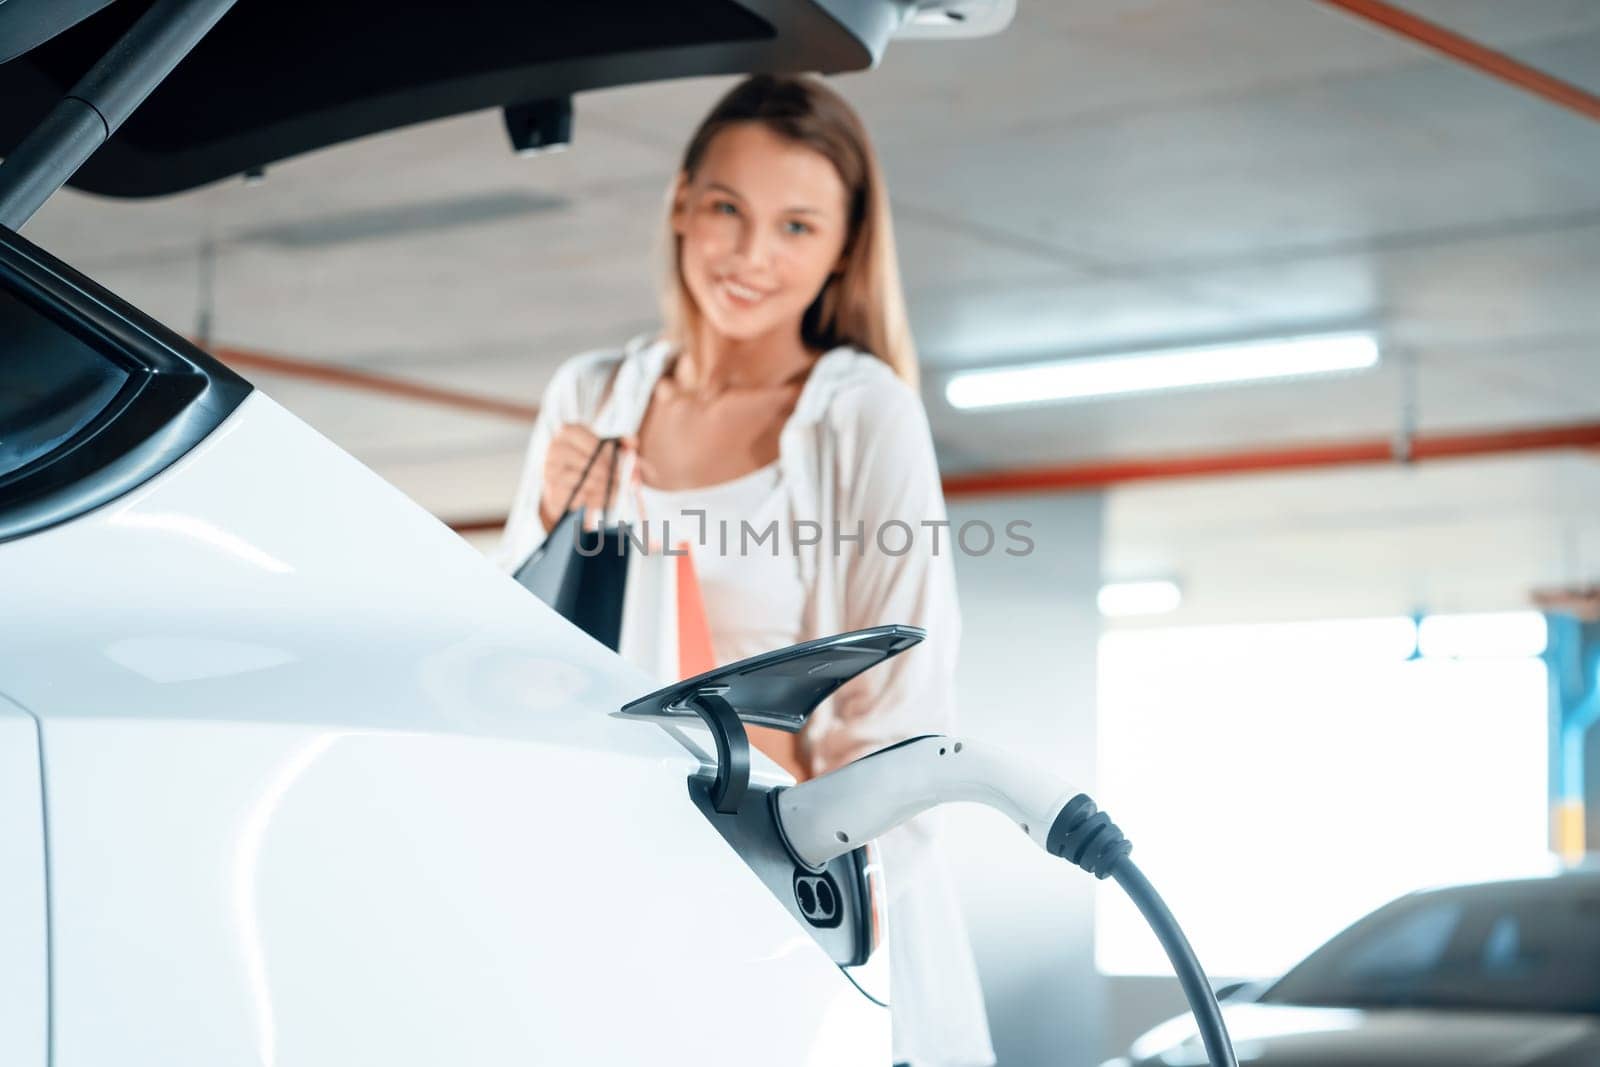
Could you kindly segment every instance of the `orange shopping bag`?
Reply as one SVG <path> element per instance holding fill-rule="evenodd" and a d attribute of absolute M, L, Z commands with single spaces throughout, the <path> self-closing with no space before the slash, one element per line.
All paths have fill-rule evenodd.
<path fill-rule="evenodd" d="M 676 565 L 676 607 L 678 662 L 678 680 L 685 679 L 714 669 L 718 664 L 713 648 L 709 624 L 697 576 L 687 542 L 678 542 L 683 555 L 674 557 Z"/>
<path fill-rule="evenodd" d="M 702 596 L 687 542 L 679 542 L 670 554 L 661 543 L 652 543 L 646 551 L 629 553 L 623 594 L 618 653 L 627 661 L 645 671 L 661 686 L 713 669 L 717 664 Z"/>
<path fill-rule="evenodd" d="M 719 664 L 711 640 L 709 622 L 689 543 L 678 539 L 669 552 L 665 543 L 655 538 L 646 516 L 633 454 L 628 455 L 624 483 L 633 486 L 637 514 L 642 523 L 643 551 L 629 555 L 617 649 L 624 659 L 646 671 L 662 685 L 710 671 Z"/>

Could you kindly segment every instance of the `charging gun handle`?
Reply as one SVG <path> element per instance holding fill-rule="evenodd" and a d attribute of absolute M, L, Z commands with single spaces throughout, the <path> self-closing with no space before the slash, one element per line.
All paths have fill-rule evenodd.
<path fill-rule="evenodd" d="M 943 735 L 917 737 L 870 754 L 822 776 L 780 791 L 776 799 L 780 824 L 792 852 L 801 863 L 815 869 L 927 809 L 952 801 L 978 802 L 1002 811 L 1042 848 L 1049 848 L 1051 826 L 1078 790 L 991 745 Z"/>

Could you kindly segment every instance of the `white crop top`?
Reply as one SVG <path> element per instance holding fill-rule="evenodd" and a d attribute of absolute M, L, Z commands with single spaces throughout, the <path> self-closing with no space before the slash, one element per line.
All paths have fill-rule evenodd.
<path fill-rule="evenodd" d="M 640 511 L 651 541 L 662 538 L 664 530 L 674 546 L 687 541 L 701 589 L 717 662 L 726 663 L 802 641 L 806 588 L 794 548 L 788 495 L 784 490 L 780 465 L 777 461 L 729 481 L 682 490 L 661 490 L 640 484 L 637 500 L 623 505 L 627 511 Z"/>

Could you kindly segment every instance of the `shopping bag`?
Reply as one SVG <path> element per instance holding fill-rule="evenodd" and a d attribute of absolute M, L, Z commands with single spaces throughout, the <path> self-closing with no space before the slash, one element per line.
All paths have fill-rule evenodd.
<path fill-rule="evenodd" d="M 570 618 L 580 581 L 582 559 L 576 552 L 578 534 L 583 525 L 583 509 L 563 514 L 542 544 L 513 575 L 517 581 L 564 617 Z"/>
<path fill-rule="evenodd" d="M 605 510 L 601 511 L 596 529 L 587 529 L 586 509 L 572 510 L 576 487 L 562 508 L 562 515 L 545 540 L 515 572 L 515 579 L 565 618 L 569 619 L 597 640 L 615 650 L 619 644 L 629 545 L 622 525 L 607 525 Z M 579 486 L 599 456 L 609 445 L 612 455 L 607 479 L 606 498 L 609 502 L 615 478 L 619 441 L 614 437 L 600 440 L 580 475 Z"/>
<path fill-rule="evenodd" d="M 679 542 L 670 554 L 659 544 L 629 555 L 618 650 L 624 659 L 643 670 L 661 686 L 711 670 L 717 665 L 703 599 L 687 542 Z"/>
<path fill-rule="evenodd" d="M 624 527 L 612 526 L 592 531 L 579 530 L 577 557 L 581 560 L 580 575 L 571 610 L 565 616 L 598 641 L 615 651 L 619 648 L 623 605 L 630 551 Z"/>
<path fill-rule="evenodd" d="M 713 648 L 709 623 L 692 557 L 686 542 L 682 542 L 683 554 L 676 557 L 677 589 L 678 681 L 713 670 L 719 663 Z"/>
<path fill-rule="evenodd" d="M 635 552 L 628 560 L 626 587 L 623 595 L 620 634 L 617 650 L 624 660 L 643 671 L 655 684 L 662 685 L 677 680 L 678 658 L 676 609 L 677 591 L 677 571 L 674 559 L 659 552 Z"/>

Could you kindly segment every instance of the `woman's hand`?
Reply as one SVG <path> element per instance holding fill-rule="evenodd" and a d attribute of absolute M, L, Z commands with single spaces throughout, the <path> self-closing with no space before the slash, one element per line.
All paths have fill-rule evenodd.
<path fill-rule="evenodd" d="M 622 489 L 623 463 L 627 454 L 636 452 L 637 442 L 634 436 L 622 437 L 618 458 L 618 469 L 609 502 L 604 496 L 612 461 L 609 448 L 600 453 L 579 485 L 584 468 L 600 441 L 599 437 L 585 426 L 575 423 L 561 425 L 551 439 L 546 455 L 539 509 L 539 519 L 548 533 L 561 517 L 561 508 L 571 494 L 573 508 L 585 508 L 592 516 L 614 505 Z"/>

